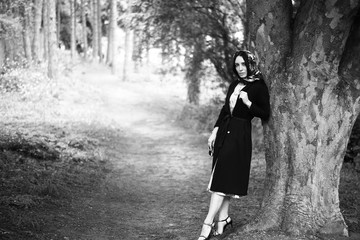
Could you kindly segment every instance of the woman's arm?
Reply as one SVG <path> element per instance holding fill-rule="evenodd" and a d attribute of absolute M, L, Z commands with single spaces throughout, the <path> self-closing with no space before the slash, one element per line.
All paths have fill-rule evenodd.
<path fill-rule="evenodd" d="M 264 120 L 268 119 L 270 115 L 270 108 L 269 93 L 266 85 L 264 84 L 260 84 L 258 89 L 257 90 L 255 99 L 253 99 L 249 108 L 251 113 L 255 116 L 260 118 Z"/>

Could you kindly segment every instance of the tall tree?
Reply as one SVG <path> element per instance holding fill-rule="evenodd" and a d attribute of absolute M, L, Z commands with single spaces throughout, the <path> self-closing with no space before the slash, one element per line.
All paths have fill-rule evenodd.
<path fill-rule="evenodd" d="M 97 24 L 98 29 L 97 33 L 98 43 L 98 51 L 99 61 L 100 61 L 104 60 L 102 58 L 102 28 L 101 11 L 101 1 L 99 0 L 97 0 L 96 5 L 97 5 L 96 10 L 97 8 L 97 20 L 98 26 Z"/>
<path fill-rule="evenodd" d="M 112 37 L 114 28 L 113 30 L 112 26 L 113 22 L 113 5 L 112 7 L 113 1 L 111 0 L 110 3 L 110 8 L 109 10 L 110 16 L 107 33 L 108 35 L 107 53 L 106 56 L 106 64 L 111 65 L 113 61 L 112 57 L 113 45 L 113 40 L 112 42 L 113 36 Z"/>
<path fill-rule="evenodd" d="M 130 59 L 129 60 L 131 53 L 130 45 L 131 37 L 130 39 L 131 34 L 130 23 L 130 18 L 125 18 L 124 26 L 125 30 L 124 45 L 124 50 L 123 69 L 123 74 L 122 79 L 123 81 L 127 81 L 128 79 L 128 74 Z M 127 1 L 126 15 L 129 16 L 130 16 L 131 12 L 131 0 L 127 0 L 126 3 Z"/>
<path fill-rule="evenodd" d="M 56 31 L 56 2 L 54 1 L 46 1 L 47 3 L 48 23 L 48 74 L 47 74 L 49 78 L 53 78 L 55 77 L 55 73 L 56 53 L 57 46 Z"/>
<path fill-rule="evenodd" d="M 339 207 L 339 179 L 346 148 L 353 124 L 360 111 L 360 20 L 360 1 L 342 0 L 306 0 L 301 2 L 295 15 L 292 1 L 274 0 L 275 1 L 247 0 L 249 23 L 250 43 L 262 63 L 261 67 L 270 89 L 272 112 L 270 121 L 265 126 L 266 168 L 265 191 L 259 214 L 245 229 L 281 229 L 296 235 L 304 233 L 323 233 L 348 235 L 347 227 Z"/>
<path fill-rule="evenodd" d="M 56 7 L 57 12 L 56 17 L 57 15 L 57 22 L 56 20 L 57 26 L 57 45 L 60 46 L 61 42 L 60 38 L 61 28 L 61 0 L 56 0 L 57 5 L 56 3 L 57 9 Z"/>
<path fill-rule="evenodd" d="M 97 0 L 91 0 L 92 2 L 92 31 L 93 29 L 92 36 L 92 44 L 93 58 L 96 60 L 98 60 L 99 42 L 98 35 L 99 37 L 98 31 L 99 29 L 98 24 L 98 16 L 97 11 L 98 7 Z"/>
<path fill-rule="evenodd" d="M 76 28 L 75 30 L 76 23 L 76 19 L 75 4 L 75 0 L 70 0 L 70 25 L 71 23 L 70 29 L 71 33 L 69 34 L 71 35 L 70 38 L 71 39 L 70 42 L 71 58 L 73 59 L 75 55 L 76 51 L 75 52 L 76 46 Z"/>
<path fill-rule="evenodd" d="M 112 73 L 113 74 L 117 73 L 116 72 L 116 63 L 117 43 L 116 35 L 117 17 L 117 7 L 116 0 L 111 0 L 110 7 L 111 8 L 110 15 L 109 31 L 108 48 L 107 54 L 108 60 L 107 58 L 107 63 L 111 65 Z"/>
<path fill-rule="evenodd" d="M 86 0 L 81 0 L 81 10 L 82 28 L 82 38 L 83 44 L 84 58 L 87 59 L 88 44 L 87 35 L 87 27 L 86 22 L 87 24 L 86 11 Z"/>
<path fill-rule="evenodd" d="M 23 4 L 22 6 L 22 10 L 23 34 L 23 41 L 25 56 L 27 60 L 31 61 L 32 59 L 31 37 L 31 33 L 32 31 L 30 26 L 31 26 L 32 17 L 31 10 L 31 6 Z"/>
<path fill-rule="evenodd" d="M 41 35 L 40 37 L 41 30 L 42 14 L 43 0 L 35 0 L 34 5 L 34 35 L 32 44 L 32 48 L 33 58 L 35 62 L 38 62 L 40 59 L 40 43 Z"/>
<path fill-rule="evenodd" d="M 50 32 L 49 25 L 49 18 L 48 3 L 47 1 L 43 1 L 43 23 L 44 27 L 43 42 L 44 49 L 43 54 L 43 58 L 44 60 L 48 60 L 49 48 L 49 36 Z"/>

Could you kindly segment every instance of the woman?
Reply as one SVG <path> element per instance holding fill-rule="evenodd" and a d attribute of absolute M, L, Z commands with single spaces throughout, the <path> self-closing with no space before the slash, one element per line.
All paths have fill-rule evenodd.
<path fill-rule="evenodd" d="M 233 60 L 233 71 L 238 78 L 230 84 L 225 100 L 225 104 L 222 108 L 211 135 L 208 140 L 209 148 L 213 157 L 212 172 L 208 188 L 211 193 L 211 198 L 208 213 L 205 219 L 200 236 L 198 240 L 207 240 L 213 231 L 213 235 L 221 235 L 228 225 L 232 225 L 232 220 L 229 215 L 229 206 L 231 198 L 237 198 L 247 195 L 250 171 L 251 154 L 252 150 L 251 127 L 251 120 L 255 117 L 259 117 L 264 120 L 268 119 L 270 111 L 269 97 L 268 90 L 261 73 L 258 69 L 255 57 L 251 52 L 242 50 L 235 53 Z M 214 221 L 216 215 L 218 215 L 217 221 Z"/>

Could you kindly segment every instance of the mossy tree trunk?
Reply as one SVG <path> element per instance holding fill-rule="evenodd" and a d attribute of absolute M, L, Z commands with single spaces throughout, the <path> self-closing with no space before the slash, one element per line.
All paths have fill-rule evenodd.
<path fill-rule="evenodd" d="M 360 110 L 359 106 L 360 92 L 360 35 L 359 12 L 360 2 L 347 0 L 306 0 L 296 7 L 297 13 L 293 14 L 294 9 L 291 1 L 276 0 L 272 1 L 247 0 L 249 22 L 250 44 L 262 63 L 261 67 L 270 90 L 272 111 L 270 121 L 264 126 L 266 154 L 266 175 L 264 196 L 259 213 L 243 230 L 262 229 L 280 229 L 295 235 L 306 233 L 348 234 L 347 227 L 339 207 L 339 196 L 338 192 L 341 168 L 352 127 Z"/>

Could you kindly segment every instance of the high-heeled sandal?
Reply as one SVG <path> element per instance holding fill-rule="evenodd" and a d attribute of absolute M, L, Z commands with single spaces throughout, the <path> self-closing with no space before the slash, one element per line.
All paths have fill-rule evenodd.
<path fill-rule="evenodd" d="M 213 231 L 214 223 L 214 222 L 211 224 L 205 223 L 204 221 L 203 225 L 209 226 L 211 228 L 209 233 L 208 236 L 200 235 L 199 238 L 203 238 L 205 240 L 211 239 L 210 238 Z"/>
<path fill-rule="evenodd" d="M 228 216 L 226 219 L 217 221 L 217 223 L 222 222 L 226 222 L 226 224 L 224 225 L 222 233 L 220 233 L 215 230 L 214 231 L 214 236 L 217 236 L 223 234 L 228 225 L 231 225 L 229 226 L 233 227 L 233 223 L 232 219 Z"/>

